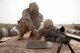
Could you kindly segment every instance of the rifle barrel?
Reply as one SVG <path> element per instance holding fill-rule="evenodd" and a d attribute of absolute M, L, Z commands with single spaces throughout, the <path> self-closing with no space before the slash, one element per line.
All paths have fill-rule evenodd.
<path fill-rule="evenodd" d="M 70 36 L 70 38 L 80 42 L 80 36 L 76 36 L 71 34 L 66 33 L 69 38 Z"/>

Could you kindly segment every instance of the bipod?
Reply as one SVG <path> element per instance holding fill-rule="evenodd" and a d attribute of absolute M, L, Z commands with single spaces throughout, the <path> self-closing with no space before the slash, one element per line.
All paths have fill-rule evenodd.
<path fill-rule="evenodd" d="M 61 48 L 64 43 L 62 43 L 58 46 L 57 53 L 60 53 Z M 72 48 L 68 42 L 67 44 L 64 45 L 68 45 L 69 49 L 70 49 L 71 53 L 75 53 L 73 49 Z"/>

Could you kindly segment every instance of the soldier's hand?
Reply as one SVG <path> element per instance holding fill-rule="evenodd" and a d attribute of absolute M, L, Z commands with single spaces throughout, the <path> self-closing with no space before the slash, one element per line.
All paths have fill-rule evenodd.
<path fill-rule="evenodd" d="M 38 30 L 33 30 L 34 35 L 36 35 L 37 31 Z"/>

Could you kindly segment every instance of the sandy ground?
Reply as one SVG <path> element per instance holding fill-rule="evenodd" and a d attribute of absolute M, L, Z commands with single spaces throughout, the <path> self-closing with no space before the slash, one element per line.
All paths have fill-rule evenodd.
<path fill-rule="evenodd" d="M 27 35 L 26 33 L 24 37 L 25 38 L 25 39 L 19 41 L 17 40 L 17 36 L 13 37 L 10 37 L 12 38 L 6 41 L 7 42 L 0 43 L 0 53 L 56 53 L 58 45 L 60 44 L 58 43 L 53 42 L 53 47 L 49 49 L 28 49 L 26 48 L 28 41 L 27 37 L 26 39 L 25 37 L 29 36 Z M 74 49 L 75 53 L 80 53 L 80 42 L 74 41 L 76 40 L 71 40 L 70 43 L 71 47 Z M 60 53 L 71 53 L 68 47 L 69 46 L 63 45 L 61 50 Z"/>

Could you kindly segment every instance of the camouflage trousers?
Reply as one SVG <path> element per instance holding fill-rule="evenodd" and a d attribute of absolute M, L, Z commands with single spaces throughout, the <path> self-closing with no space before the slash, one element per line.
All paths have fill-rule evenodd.
<path fill-rule="evenodd" d="M 24 34 L 27 32 L 31 32 L 30 31 L 27 26 L 25 22 L 20 22 L 18 25 L 19 34 L 19 38 L 21 38 L 22 39 Z M 33 30 L 30 34 L 29 38 L 33 37 L 34 36 L 33 32 Z"/>

